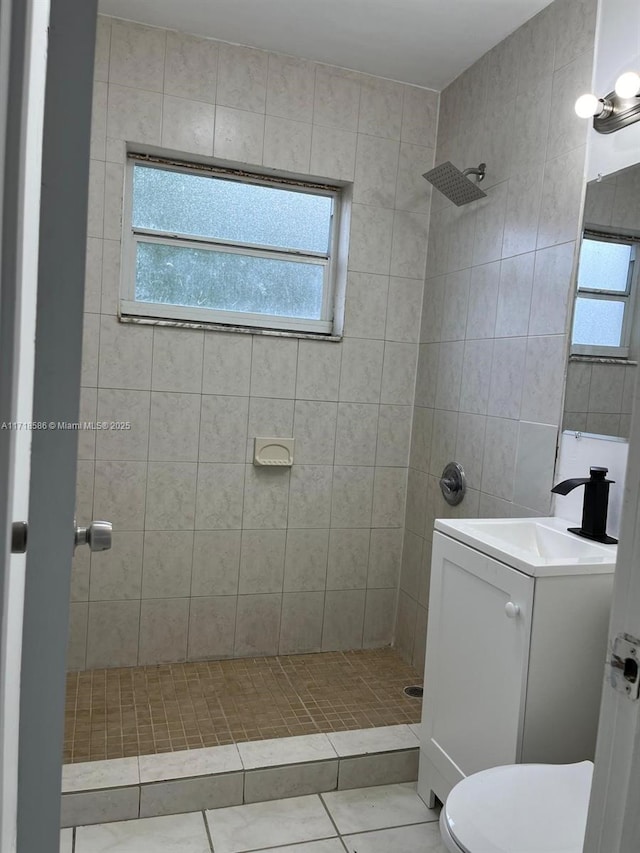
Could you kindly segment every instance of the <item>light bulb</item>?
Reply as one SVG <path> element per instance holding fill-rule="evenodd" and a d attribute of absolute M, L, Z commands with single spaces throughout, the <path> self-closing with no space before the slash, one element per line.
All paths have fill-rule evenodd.
<path fill-rule="evenodd" d="M 575 111 L 578 116 L 585 119 L 595 116 L 601 112 L 601 106 L 600 101 L 594 94 L 584 94 L 575 101 Z"/>
<path fill-rule="evenodd" d="M 637 73 L 632 71 L 622 74 L 617 80 L 615 86 L 615 93 L 622 98 L 632 98 L 640 93 L 640 75 Z"/>

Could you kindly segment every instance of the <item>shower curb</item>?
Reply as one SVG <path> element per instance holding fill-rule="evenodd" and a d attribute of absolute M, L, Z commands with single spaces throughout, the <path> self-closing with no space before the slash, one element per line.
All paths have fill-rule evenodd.
<path fill-rule="evenodd" d="M 212 809 L 338 790 L 416 781 L 418 775 L 419 725 L 399 725 L 360 730 L 257 741 L 201 749 L 66 765 L 62 768 L 61 828 Z"/>

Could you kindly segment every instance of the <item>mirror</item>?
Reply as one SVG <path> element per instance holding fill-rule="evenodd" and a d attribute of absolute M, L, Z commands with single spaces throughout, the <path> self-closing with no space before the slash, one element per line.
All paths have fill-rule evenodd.
<path fill-rule="evenodd" d="M 582 238 L 574 296 L 574 314 L 571 347 L 567 371 L 563 429 L 628 438 L 632 403 L 640 352 L 640 185 L 640 163 L 587 184 Z"/>

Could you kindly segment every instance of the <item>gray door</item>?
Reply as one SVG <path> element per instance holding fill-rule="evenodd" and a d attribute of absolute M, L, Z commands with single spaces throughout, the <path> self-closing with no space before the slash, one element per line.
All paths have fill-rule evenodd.
<path fill-rule="evenodd" d="M 0 0 L 0 484 L 0 850 L 13 852 L 16 848 L 19 708 L 25 565 L 25 553 L 13 553 L 12 524 L 14 520 L 26 521 L 28 516 L 31 431 L 23 427 L 32 422 L 33 370 L 37 291 L 37 272 L 42 148 L 42 127 L 44 111 L 49 10 L 48 0 Z"/>
<path fill-rule="evenodd" d="M 0 398 L 0 422 L 32 408 L 31 423 L 45 425 L 29 430 L 32 461 L 16 433 L 0 429 L 0 566 L 2 570 L 2 721 L 0 727 L 3 748 L 2 789 L 2 852 L 56 853 L 59 842 L 60 782 L 63 738 L 65 663 L 75 495 L 76 432 L 56 428 L 58 423 L 78 420 L 92 77 L 97 0 L 51 0 L 48 39 L 46 27 L 48 0 L 0 0 L 0 142 L 2 158 L 2 256 Z M 28 520 L 27 558 L 10 556 L 11 522 Z M 13 518 L 15 492 L 29 494 L 27 518 Z M 19 737 L 5 697 L 17 692 L 19 675 Z M 18 782 L 11 778 L 11 736 L 14 743 Z M 22 624 L 22 653 L 19 641 L 6 626 Z M 31 299 L 35 324 L 35 348 L 27 309 Z M 43 116 L 42 89 L 33 84 L 46 71 Z M 33 180 L 35 164 L 39 166 L 41 151 L 42 182 Z M 38 208 L 28 209 L 40 193 L 38 250 Z M 20 595 L 12 597 L 12 585 L 24 592 L 24 609 Z M 17 564 L 23 570 L 20 577 L 10 575 Z M 29 273 L 38 287 L 30 289 Z"/>

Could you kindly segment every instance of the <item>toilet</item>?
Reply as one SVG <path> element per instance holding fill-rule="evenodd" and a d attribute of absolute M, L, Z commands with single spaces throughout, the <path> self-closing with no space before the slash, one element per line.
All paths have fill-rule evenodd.
<path fill-rule="evenodd" d="M 591 760 L 579 763 L 564 765 L 532 764 L 501 766 L 475 773 L 455 785 L 447 798 L 440 815 L 440 829 L 444 844 L 450 853 L 582 853 L 584 840 L 593 768 Z"/>

